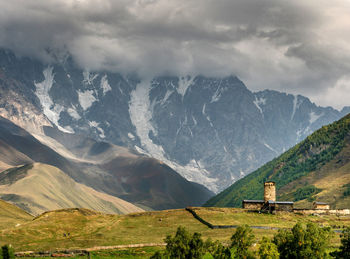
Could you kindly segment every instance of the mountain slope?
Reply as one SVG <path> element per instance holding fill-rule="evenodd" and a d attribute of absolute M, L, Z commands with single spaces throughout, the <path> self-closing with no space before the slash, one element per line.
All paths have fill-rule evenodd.
<path fill-rule="evenodd" d="M 213 193 L 203 186 L 186 180 L 165 164 L 152 158 L 145 157 L 141 159 L 131 159 L 119 157 L 108 162 L 102 165 L 103 168 L 108 171 L 117 179 L 122 183 L 122 186 L 125 191 L 119 194 L 120 198 L 127 200 L 133 203 L 143 205 L 154 208 L 158 210 L 166 209 L 170 207 L 182 208 L 186 206 L 186 204 L 196 204 L 201 205 L 206 201 L 206 197 L 212 197 Z"/>
<path fill-rule="evenodd" d="M 267 180 L 271 180 L 276 182 L 278 198 L 298 201 L 300 205 L 309 205 L 314 200 L 325 201 L 329 202 L 336 207 L 350 207 L 349 191 L 350 181 L 349 173 L 350 163 L 350 114 L 340 120 L 332 124 L 323 127 L 289 150 L 277 158 L 266 164 L 251 174 L 238 181 L 222 192 L 208 201 L 204 206 L 229 206 L 240 207 L 242 199 L 262 199 L 263 195 L 263 182 Z"/>
<path fill-rule="evenodd" d="M 42 128 L 47 135 L 37 134 L 35 138 L 28 132 L 14 124 L 10 121 L 0 117 L 0 159 L 4 169 L 36 162 L 53 166 L 58 168 L 76 182 L 81 183 L 92 188 L 97 191 L 127 200 L 145 208 L 160 209 L 179 208 L 189 206 L 197 206 L 201 205 L 214 194 L 198 184 L 187 181 L 170 168 L 164 165 L 158 160 L 140 155 L 136 151 L 132 152 L 125 148 L 105 142 L 100 142 L 82 135 L 65 133 L 50 127 Z M 167 189 L 162 185 L 173 182 L 177 184 Z M 38 210 L 40 204 L 33 206 Z M 45 204 L 44 208 L 52 208 Z M 125 179 L 133 179 L 131 182 Z M 149 185 L 143 185 L 143 181 Z"/>
<path fill-rule="evenodd" d="M 12 202 L 18 206 L 34 215 L 37 215 L 45 211 L 73 207 L 86 208 L 107 213 L 124 214 L 134 212 L 139 212 L 143 210 L 130 203 L 115 197 L 97 191 L 80 183 L 77 183 L 59 169 L 45 164 L 36 163 L 34 164 L 12 169 L 5 171 L 0 174 L 0 197 L 8 201 Z"/>
<path fill-rule="evenodd" d="M 23 210 L 11 204 L 0 199 L 0 229 L 10 228 L 16 226 L 17 224 L 21 224 L 31 220 L 33 219 L 33 216 L 29 214 Z"/>

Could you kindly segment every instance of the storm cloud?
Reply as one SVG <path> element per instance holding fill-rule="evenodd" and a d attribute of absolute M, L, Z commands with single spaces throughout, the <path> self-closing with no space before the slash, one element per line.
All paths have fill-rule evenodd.
<path fill-rule="evenodd" d="M 304 94 L 320 105 L 330 105 L 337 108 L 350 104 L 350 0 L 307 0 L 284 1 L 276 0 L 115 0 L 52 0 L 48 1 L 30 0 L 0 1 L 0 46 L 12 49 L 18 55 L 32 56 L 48 63 L 69 53 L 80 66 L 92 70 L 107 70 L 125 73 L 136 73 L 143 77 L 151 77 L 159 75 L 194 75 L 201 74 L 211 76 L 237 75 L 251 90 L 272 89 L 294 93 Z"/>

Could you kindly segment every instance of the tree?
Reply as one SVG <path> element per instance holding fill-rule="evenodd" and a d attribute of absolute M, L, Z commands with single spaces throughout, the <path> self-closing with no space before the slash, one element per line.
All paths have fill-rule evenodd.
<path fill-rule="evenodd" d="M 297 258 L 304 259 L 302 258 L 313 259 L 320 259 L 326 257 L 326 248 L 329 243 L 331 237 L 333 233 L 329 227 L 321 228 L 315 224 L 309 223 L 304 227 L 301 223 L 297 223 L 292 229 L 291 231 L 285 230 L 279 230 L 278 234 L 274 236 L 273 242 L 275 243 L 278 249 L 281 258 Z"/>
<path fill-rule="evenodd" d="M 190 241 L 189 242 L 189 247 L 190 249 L 188 255 L 190 256 L 187 258 L 196 258 L 200 259 L 205 254 L 204 243 L 201 237 L 201 234 L 197 233 L 194 233 Z"/>
<path fill-rule="evenodd" d="M 236 255 L 235 248 L 231 249 L 222 245 L 219 241 L 212 242 L 211 239 L 207 239 L 204 243 L 200 233 L 195 233 L 191 236 L 189 232 L 183 227 L 178 227 L 177 231 L 174 237 L 170 236 L 170 235 L 165 238 L 165 242 L 167 243 L 166 248 L 163 254 L 159 251 L 152 255 L 152 259 L 170 258 L 185 259 L 199 259 L 204 258 L 225 259 L 238 258 L 234 255 Z"/>
<path fill-rule="evenodd" d="M 212 241 L 208 239 L 206 242 L 207 251 L 211 254 L 214 259 L 227 259 L 236 258 L 236 253 L 235 248 L 230 249 L 230 248 L 223 246 L 219 241 L 211 242 Z"/>
<path fill-rule="evenodd" d="M 269 239 L 265 237 L 264 236 L 260 242 L 260 245 L 258 255 L 259 253 L 260 258 L 265 259 L 278 259 L 279 257 L 279 253 L 276 245 Z"/>
<path fill-rule="evenodd" d="M 15 258 L 14 256 L 14 252 L 12 247 L 7 245 L 3 245 L 5 246 L 2 246 L 1 251 L 2 249 L 1 253 L 2 251 L 2 258 L 5 259 L 10 259 Z"/>
<path fill-rule="evenodd" d="M 334 252 L 330 254 L 338 259 L 343 259 L 350 258 L 350 227 L 346 227 L 342 232 L 341 237 L 341 243 L 340 250 Z"/>
<path fill-rule="evenodd" d="M 211 245 L 208 242 L 204 243 L 202 239 L 201 234 L 195 233 L 191 236 L 189 232 L 185 228 L 180 226 L 177 231 L 174 237 L 170 236 L 170 235 L 165 238 L 165 242 L 167 243 L 164 255 L 167 258 L 171 258 L 186 259 L 188 258 L 199 259 L 203 257 L 207 250 L 206 246 Z M 151 258 L 156 259 L 162 258 L 163 256 L 160 252 L 156 252 Z"/>
<path fill-rule="evenodd" d="M 236 232 L 232 235 L 231 240 L 231 248 L 236 248 L 237 256 L 240 258 L 248 258 L 253 257 L 251 253 L 248 249 L 252 246 L 255 237 L 253 233 L 252 234 L 252 229 L 247 225 L 242 225 L 244 226 L 239 226 L 236 230 Z"/>
<path fill-rule="evenodd" d="M 189 253 L 190 252 L 190 248 L 189 244 L 190 240 L 190 235 L 186 230 L 185 228 L 180 226 L 181 227 L 178 227 L 177 231 L 174 237 L 171 237 L 170 235 L 166 237 L 165 242 L 167 243 L 166 248 L 166 253 L 170 258 L 174 258 L 185 259 Z"/>

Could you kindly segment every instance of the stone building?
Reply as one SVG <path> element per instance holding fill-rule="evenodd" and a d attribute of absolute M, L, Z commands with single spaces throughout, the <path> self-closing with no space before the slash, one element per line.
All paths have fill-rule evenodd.
<path fill-rule="evenodd" d="M 263 200 L 243 200 L 242 202 L 242 206 L 244 209 L 257 210 L 261 210 L 263 207 L 265 203 Z"/>
<path fill-rule="evenodd" d="M 276 189 L 275 182 L 271 181 L 269 181 L 264 183 L 264 202 L 272 201 L 276 201 Z"/>
<path fill-rule="evenodd" d="M 264 183 L 264 200 L 243 200 L 242 203 L 242 207 L 245 209 L 262 211 L 272 213 L 276 211 L 284 211 L 293 212 L 293 207 L 294 203 L 289 201 L 276 201 L 276 187 L 275 182 L 272 181 L 268 181 Z"/>
<path fill-rule="evenodd" d="M 315 202 L 317 201 L 313 202 L 313 209 L 317 209 L 328 210 L 330 209 L 330 205 L 326 203 L 322 202 Z"/>

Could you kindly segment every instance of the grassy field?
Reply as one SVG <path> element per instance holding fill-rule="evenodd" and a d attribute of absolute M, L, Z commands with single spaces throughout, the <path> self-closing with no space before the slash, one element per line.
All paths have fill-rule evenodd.
<path fill-rule="evenodd" d="M 99 246 L 108 246 L 134 244 L 157 243 L 163 243 L 166 235 L 174 234 L 178 226 L 184 226 L 191 232 L 200 232 L 205 239 L 209 237 L 214 240 L 219 240 L 227 244 L 235 229 L 210 229 L 196 220 L 190 213 L 183 209 L 163 211 L 136 213 L 125 215 L 107 215 L 84 209 L 69 209 L 44 213 L 40 216 L 33 219 L 29 217 L 27 219 L 19 218 L 20 226 L 7 228 L 2 224 L 0 232 L 0 244 L 12 244 L 16 251 L 51 251 L 63 249 L 88 248 Z M 306 222 L 314 222 L 322 226 L 330 226 L 338 229 L 344 226 L 350 226 L 350 217 L 324 216 L 305 216 L 286 213 L 275 215 L 250 213 L 241 209 L 223 208 L 194 208 L 198 215 L 213 224 L 222 225 L 236 225 L 247 224 L 251 226 L 259 226 L 289 228 L 299 221 Z M 147 257 L 161 247 L 130 248 L 108 251 L 93 252 L 93 258 L 106 258 L 117 255 L 122 258 Z M 278 231 L 271 229 L 252 229 L 258 242 L 263 236 L 271 237 Z M 331 243 L 330 250 L 339 246 L 339 234 L 336 234 Z"/>

